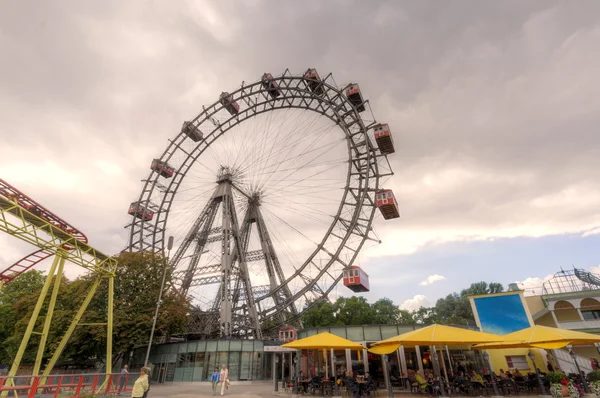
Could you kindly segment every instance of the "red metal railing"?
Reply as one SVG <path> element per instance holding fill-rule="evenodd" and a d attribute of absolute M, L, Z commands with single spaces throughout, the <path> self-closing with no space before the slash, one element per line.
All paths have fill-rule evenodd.
<path fill-rule="evenodd" d="M 16 376 L 12 377 L 4 376 L 0 376 L 0 394 L 13 393 L 9 396 L 35 398 L 37 394 L 57 397 L 67 395 L 70 397 L 116 395 L 120 393 L 130 392 L 132 385 L 140 374 L 127 374 L 123 375 L 119 373 L 111 374 L 91 374 L 73 374 L 42 376 Z"/>

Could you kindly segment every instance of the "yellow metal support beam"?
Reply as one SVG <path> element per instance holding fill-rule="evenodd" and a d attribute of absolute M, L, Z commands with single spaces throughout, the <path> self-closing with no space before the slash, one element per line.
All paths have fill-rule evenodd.
<path fill-rule="evenodd" d="M 0 196 L 0 230 L 38 247 L 56 253 L 68 247 L 65 256 L 67 260 L 93 272 L 107 274 L 113 274 L 117 264 L 117 260 L 95 249 L 91 246 L 77 239 L 43 219 L 31 213 L 14 202 Z"/>
<path fill-rule="evenodd" d="M 56 363 L 57 362 L 73 332 L 81 319 L 84 313 L 95 294 L 100 283 L 102 279 L 101 278 L 97 278 L 94 283 L 91 287 L 89 292 L 70 325 L 58 346 L 52 357 L 46 366 L 42 375 L 44 376 L 48 376 Z"/>
<path fill-rule="evenodd" d="M 42 331 L 32 375 L 33 376 L 38 376 L 40 370 L 44 352 L 46 347 L 46 343 L 50 329 L 52 319 L 63 274 L 65 259 L 61 252 L 55 258 L 55 262 L 58 258 L 58 269 L 54 278 L 54 284 L 53 289 L 44 323 L 43 331 Z"/>
<path fill-rule="evenodd" d="M 17 372 L 31 336 L 40 312 L 42 308 L 48 291 L 58 264 L 60 262 L 60 258 L 56 256 L 51 266 L 39 296 L 37 302 L 26 329 L 20 345 L 7 377 L 6 385 L 10 386 L 14 386 L 14 376 L 16 376 Z M 6 397 L 8 391 L 4 391 L 1 396 Z"/>
<path fill-rule="evenodd" d="M 109 374 L 112 370 L 113 313 L 114 283 L 114 277 L 117 264 L 117 260 L 95 249 L 91 246 L 83 242 L 44 219 L 39 217 L 7 198 L 0 196 L 0 232 L 4 232 L 56 255 L 37 302 L 33 313 L 9 374 L 9 379 L 5 382 L 10 384 L 17 371 L 26 348 L 32 334 L 36 334 L 33 329 L 45 300 L 52 280 L 58 266 L 54 287 L 42 332 L 40 345 L 37 352 L 33 375 L 38 375 L 41 367 L 47 339 L 58 295 L 65 262 L 67 260 L 95 274 L 96 278 L 83 302 L 43 372 L 44 379 L 41 384 L 45 384 L 45 377 L 49 375 L 58 360 L 75 329 L 79 325 L 83 315 L 97 291 L 100 283 L 108 278 L 108 304 L 106 325 L 107 329 L 107 348 L 106 369 Z M 3 286 L 5 281 L 0 281 L 0 290 Z M 2 392 L 2 397 L 6 397 L 6 392 Z"/>

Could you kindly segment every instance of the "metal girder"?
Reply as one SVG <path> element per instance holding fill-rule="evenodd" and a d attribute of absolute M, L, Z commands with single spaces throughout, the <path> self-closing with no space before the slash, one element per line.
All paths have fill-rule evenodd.
<path fill-rule="evenodd" d="M 45 220 L 40 218 L 7 199 L 0 197 L 0 231 L 16 237 L 56 255 L 60 251 L 65 251 L 64 255 L 67 260 L 92 272 L 113 275 L 117 264 L 117 260 L 97 250 L 88 244 L 81 241 Z M 63 250 L 64 246 L 72 247 L 72 250 Z"/>
<path fill-rule="evenodd" d="M 260 314 L 261 318 L 272 318 L 288 310 L 290 304 L 302 299 L 312 303 L 315 298 L 325 297 L 341 279 L 341 272 L 336 276 L 331 270 L 342 263 L 336 259 L 343 255 L 346 264 L 352 264 L 369 235 L 376 209 L 374 195 L 379 187 L 380 172 L 378 163 L 383 156 L 369 140 L 368 131 L 376 121 L 365 123 L 354 106 L 335 83 L 330 74 L 321 80 L 319 92 L 312 92 L 308 80 L 302 76 L 293 76 L 287 72 L 275 78 L 282 95 L 276 99 L 271 98 L 265 90 L 260 81 L 245 85 L 230 93 L 231 98 L 243 106 L 237 114 L 229 115 L 219 100 L 205 108 L 192 122 L 193 126 L 203 131 L 204 137 L 190 150 L 190 138 L 182 131 L 173 139 L 161 157 L 162 161 L 177 163 L 177 173 L 165 183 L 166 189 L 158 188 L 159 176 L 155 173 L 150 174 L 139 198 L 140 203 L 159 202 L 159 209 L 152 221 L 134 220 L 131 227 L 129 250 L 138 250 L 144 248 L 157 251 L 163 250 L 166 220 L 175 196 L 184 178 L 200 156 L 224 134 L 233 127 L 255 116 L 278 109 L 306 109 L 320 114 L 336 123 L 344 133 L 348 147 L 348 166 L 346 186 L 337 211 L 333 216 L 332 225 L 318 244 L 314 252 L 270 293 L 274 297 L 281 297 L 281 292 L 292 285 L 304 285 L 285 298 L 285 304 L 263 309 Z M 317 253 L 330 258 L 320 271 L 311 265 Z M 156 234 L 145 237 L 140 232 L 144 224 L 154 226 Z M 302 278 L 302 274 L 310 274 L 312 278 L 308 282 Z M 220 237 L 209 236 L 208 241 L 217 241 Z"/>
<path fill-rule="evenodd" d="M 33 376 L 37 376 L 41 369 L 42 359 L 46 350 L 46 341 L 51 329 L 53 315 L 59 292 L 60 282 L 63 274 L 64 264 L 67 260 L 95 274 L 95 280 L 46 366 L 43 372 L 44 376 L 49 375 L 94 296 L 100 283 L 108 279 L 108 292 L 106 334 L 106 373 L 112 373 L 113 298 L 115 273 L 117 260 L 95 249 L 83 241 L 82 234 L 77 231 L 77 237 L 69 234 L 61 223 L 56 221 L 55 216 L 48 211 L 40 211 L 31 206 L 26 209 L 21 205 L 27 205 L 27 201 L 11 200 L 5 196 L 6 191 L 2 191 L 0 197 L 0 230 L 36 246 L 45 253 L 51 253 L 55 256 L 29 321 L 8 375 L 6 387 L 14 385 L 13 377 L 17 373 L 23 356 L 33 334 L 39 334 L 40 338 L 33 370 Z M 34 332 L 39 317 L 45 306 L 46 312 L 41 332 Z M 54 285 L 48 303 L 45 302 L 52 283 Z M 40 387 L 46 382 L 43 378 Z M 8 395 L 2 392 L 2 397 Z"/>

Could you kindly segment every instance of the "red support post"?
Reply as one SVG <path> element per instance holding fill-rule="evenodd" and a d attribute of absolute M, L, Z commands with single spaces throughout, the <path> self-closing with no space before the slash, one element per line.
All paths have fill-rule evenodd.
<path fill-rule="evenodd" d="M 57 384 L 55 393 L 54 397 L 57 398 L 58 398 L 60 394 L 60 390 L 63 379 L 63 376 L 60 376 Z"/>
<path fill-rule="evenodd" d="M 95 375 L 93 379 L 91 388 L 92 388 L 91 394 L 94 395 L 96 394 L 96 389 L 98 382 L 99 375 Z"/>
<path fill-rule="evenodd" d="M 29 388 L 29 391 L 28 398 L 35 398 L 36 392 L 40 381 L 39 376 L 35 376 Z"/>
<path fill-rule="evenodd" d="M 84 376 L 80 375 L 79 378 L 76 389 L 75 396 L 75 397 L 79 397 L 82 387 L 84 379 Z"/>
<path fill-rule="evenodd" d="M 108 376 L 107 387 L 106 385 L 106 390 L 105 394 L 108 395 L 110 391 L 112 385 L 112 381 L 113 375 L 111 374 L 106 376 Z"/>

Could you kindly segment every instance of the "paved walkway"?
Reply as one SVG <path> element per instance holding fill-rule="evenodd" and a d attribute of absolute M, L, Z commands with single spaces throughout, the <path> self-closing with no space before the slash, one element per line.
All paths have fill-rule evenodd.
<path fill-rule="evenodd" d="M 210 383 L 202 382 L 196 382 L 194 383 L 176 383 L 152 384 L 151 389 L 147 398 L 191 398 L 212 396 L 212 387 Z M 226 391 L 225 396 L 233 398 L 235 397 L 258 398 L 267 397 L 274 398 L 273 383 L 269 382 L 255 381 L 257 382 L 248 382 L 240 383 L 232 382 L 230 388 Z M 220 389 L 217 395 L 220 396 Z"/>
<path fill-rule="evenodd" d="M 181 398 L 212 397 L 212 389 L 211 384 L 206 382 L 182 383 L 151 384 L 151 389 L 147 398 Z M 274 391 L 273 383 L 268 381 L 254 381 L 252 382 L 232 382 L 231 387 L 225 392 L 225 397 L 230 398 L 240 397 L 249 398 L 266 398 L 264 397 L 274 398 L 278 396 L 291 398 L 295 396 L 280 390 L 277 394 Z M 387 391 L 379 390 L 379 397 L 387 397 Z M 412 396 L 405 394 L 396 394 L 396 396 L 400 396 L 408 398 Z M 220 398 L 220 389 L 216 395 Z"/>

